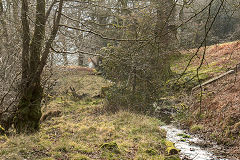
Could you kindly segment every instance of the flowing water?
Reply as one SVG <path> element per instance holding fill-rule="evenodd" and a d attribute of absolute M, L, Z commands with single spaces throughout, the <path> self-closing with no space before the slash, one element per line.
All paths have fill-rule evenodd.
<path fill-rule="evenodd" d="M 180 153 L 180 157 L 184 160 L 229 160 L 215 155 L 209 151 L 201 148 L 202 147 L 195 145 L 202 141 L 205 141 L 200 139 L 195 136 L 192 136 L 188 137 L 189 134 L 185 133 L 183 130 L 179 129 L 178 129 L 172 125 L 165 125 L 167 126 L 162 126 L 161 128 L 166 130 L 167 132 L 167 140 L 168 140 L 174 143 L 176 148 L 181 150 Z M 185 139 L 184 137 L 185 135 Z"/>

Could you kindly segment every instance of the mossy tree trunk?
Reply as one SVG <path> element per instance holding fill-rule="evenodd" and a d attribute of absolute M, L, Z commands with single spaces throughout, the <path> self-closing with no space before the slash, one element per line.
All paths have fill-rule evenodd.
<path fill-rule="evenodd" d="M 156 43 L 159 56 L 162 62 L 161 68 L 160 68 L 162 72 L 162 80 L 166 80 L 171 76 L 172 72 L 170 68 L 170 59 L 171 53 L 173 49 L 172 47 L 173 41 L 173 31 L 171 31 L 175 29 L 174 24 L 175 19 L 176 5 L 174 1 L 172 0 L 163 0 L 159 1 L 157 0 L 153 0 L 154 5 L 155 3 L 157 14 L 156 18 L 157 18 L 156 22 L 155 31 L 155 43 Z"/>
<path fill-rule="evenodd" d="M 15 119 L 14 119 L 16 131 L 19 133 L 25 133 L 34 132 L 39 130 L 39 122 L 42 115 L 41 110 L 41 103 L 43 90 L 42 87 L 38 81 L 33 84 L 32 84 L 27 87 L 26 88 L 19 102 L 18 109 Z"/>
<path fill-rule="evenodd" d="M 36 17 L 35 22 L 34 33 L 32 37 L 30 35 L 30 30 L 28 16 L 28 0 L 22 0 L 21 20 L 22 22 L 22 58 L 22 70 L 21 93 L 16 115 L 14 119 L 14 124 L 15 128 L 18 133 L 26 133 L 38 131 L 40 119 L 42 114 L 41 111 L 41 103 L 42 99 L 43 89 L 41 85 L 41 76 L 43 69 L 46 64 L 47 60 L 53 40 L 55 39 L 60 21 L 63 3 L 63 0 L 60 0 L 58 8 L 58 13 L 54 23 L 52 31 L 50 34 L 50 38 L 44 43 L 45 38 L 45 34 L 46 20 L 50 12 L 54 5 L 58 1 L 54 1 L 45 15 L 45 11 L 46 5 L 45 0 L 37 0 L 36 7 Z"/>

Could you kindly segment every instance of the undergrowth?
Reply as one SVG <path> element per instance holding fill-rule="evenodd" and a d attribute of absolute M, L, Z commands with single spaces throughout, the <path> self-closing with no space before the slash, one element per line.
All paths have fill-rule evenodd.
<path fill-rule="evenodd" d="M 76 75 L 72 76 L 74 77 L 68 76 L 68 78 L 61 79 L 56 89 L 60 91 L 57 95 L 53 96 L 49 103 L 43 107 L 44 114 L 57 110 L 60 114 L 56 117 L 51 117 L 41 122 L 41 127 L 39 132 L 29 135 L 18 135 L 12 132 L 6 139 L 1 139 L 0 148 L 0 159 L 33 160 L 41 159 L 42 160 L 65 160 L 108 159 L 140 159 L 164 159 L 165 151 L 165 132 L 158 127 L 162 124 L 159 120 L 147 116 L 124 111 L 120 111 L 116 113 L 110 113 L 103 109 L 103 100 L 99 98 L 91 98 L 100 91 L 102 86 L 107 85 L 101 77 L 90 75 L 80 75 L 79 81 Z M 72 99 L 72 95 L 65 91 L 70 85 L 75 87 L 77 92 L 87 92 L 91 95 L 81 100 Z"/>

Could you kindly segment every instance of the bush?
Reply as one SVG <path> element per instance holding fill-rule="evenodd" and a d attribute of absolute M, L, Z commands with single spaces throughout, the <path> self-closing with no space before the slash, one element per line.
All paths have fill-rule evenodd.
<path fill-rule="evenodd" d="M 166 82 L 169 78 L 171 76 L 170 65 L 168 65 L 168 60 L 166 55 L 160 55 L 156 50 L 156 48 L 148 46 L 151 51 L 140 51 L 143 52 L 141 55 L 134 55 L 135 59 L 134 61 L 131 57 L 133 56 L 126 50 L 123 48 L 130 48 L 128 47 L 117 47 L 109 46 L 103 50 L 105 57 L 103 60 L 102 66 L 105 77 L 115 83 L 107 92 L 106 98 L 109 106 L 113 109 L 122 108 L 146 112 L 147 111 L 151 111 L 153 108 L 153 103 L 163 96 L 166 86 Z"/>
<path fill-rule="evenodd" d="M 120 109 L 133 111 L 142 112 L 146 113 L 147 111 L 150 112 L 153 108 L 152 109 L 152 104 L 149 102 L 154 101 L 150 99 L 152 98 L 147 98 L 145 94 L 138 92 L 133 93 L 132 91 L 128 89 L 123 87 L 119 87 L 115 85 L 108 90 L 108 92 L 105 97 L 106 101 L 106 104 L 105 104 L 108 110 L 114 111 L 118 111 Z"/>
<path fill-rule="evenodd" d="M 138 13 L 137 15 L 133 14 L 130 16 L 125 17 L 125 25 L 124 32 L 120 36 L 124 39 L 141 39 L 145 41 L 124 41 L 116 42 L 107 45 L 107 47 L 102 48 L 100 52 L 102 59 L 102 66 L 101 66 L 104 76 L 115 84 L 108 92 L 106 98 L 110 107 L 114 108 L 124 108 L 141 111 L 151 111 L 154 102 L 163 96 L 166 86 L 166 81 L 168 81 L 172 74 L 170 67 L 170 62 L 176 53 L 176 38 L 174 29 L 170 30 L 169 26 L 164 28 L 165 35 L 161 37 L 158 29 L 162 24 L 158 21 L 159 17 L 150 13 L 155 9 L 155 5 L 149 12 L 143 11 Z"/>

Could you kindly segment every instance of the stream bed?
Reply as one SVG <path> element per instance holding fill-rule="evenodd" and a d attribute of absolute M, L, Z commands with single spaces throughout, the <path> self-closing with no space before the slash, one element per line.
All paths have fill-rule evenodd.
<path fill-rule="evenodd" d="M 167 126 L 162 126 L 161 128 L 167 131 L 167 140 L 171 141 L 171 142 L 175 143 L 175 147 L 180 150 L 180 155 L 181 159 L 186 160 L 229 160 L 231 159 L 227 159 L 220 156 L 215 155 L 210 151 L 206 148 L 202 148 L 196 144 L 200 143 L 198 142 L 202 142 L 205 141 L 193 135 L 190 135 L 184 132 L 186 131 L 179 129 L 172 125 L 165 125 Z"/>

